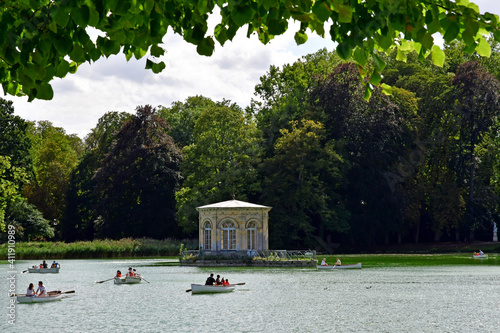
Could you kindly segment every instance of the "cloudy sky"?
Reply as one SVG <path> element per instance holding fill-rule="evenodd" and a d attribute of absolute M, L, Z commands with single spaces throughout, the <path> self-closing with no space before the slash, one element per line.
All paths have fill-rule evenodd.
<path fill-rule="evenodd" d="M 290 24 L 287 34 L 274 38 L 268 45 L 262 45 L 255 36 L 246 39 L 246 30 L 242 28 L 232 42 L 228 42 L 222 47 L 216 44 L 215 53 L 209 58 L 197 54 L 196 47 L 183 41 L 181 37 L 169 33 L 164 40 L 164 46 L 168 53 L 161 58 L 167 66 L 162 73 L 156 74 L 144 69 L 146 58 L 127 62 L 123 54 L 100 60 L 95 63 L 81 65 L 76 74 L 53 80 L 54 98 L 50 101 L 34 101 L 28 104 L 27 97 L 20 98 L 8 95 L 3 97 L 14 102 L 15 114 L 32 121 L 49 120 L 56 126 L 64 128 L 68 134 L 76 134 L 83 139 L 97 123 L 98 119 L 108 111 L 123 111 L 134 113 L 137 106 L 148 104 L 155 106 L 169 106 L 176 101 L 183 101 L 190 96 L 201 95 L 217 101 L 227 98 L 243 107 L 248 105 L 253 95 L 255 85 L 259 83 L 260 76 L 264 75 L 271 65 L 281 66 L 288 63 L 292 63 L 302 56 L 326 47 L 329 51 L 335 49 L 332 41 L 311 34 L 307 43 L 297 46 L 293 38 L 294 34 L 298 29 Z M 475 0 L 482 12 L 489 12 L 500 15 L 500 0 Z"/>

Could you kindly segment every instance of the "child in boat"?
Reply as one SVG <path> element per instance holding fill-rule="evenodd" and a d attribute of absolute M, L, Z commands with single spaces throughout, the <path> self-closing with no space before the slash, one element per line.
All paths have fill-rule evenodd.
<path fill-rule="evenodd" d="M 117 270 L 116 277 L 120 278 L 121 276 L 121 271 L 119 270 Z"/>
<path fill-rule="evenodd" d="M 31 297 L 35 297 L 36 295 L 34 288 L 34 287 L 33 283 L 30 283 L 26 293 L 26 296 Z"/>
<path fill-rule="evenodd" d="M 321 261 L 321 266 L 327 266 L 328 264 L 326 262 L 326 258 L 323 258 L 322 263 Z"/>
<path fill-rule="evenodd" d="M 133 277 L 134 275 L 134 273 L 131 267 L 128 269 L 127 277 L 128 276 Z"/>
<path fill-rule="evenodd" d="M 338 257 L 336 262 L 335 266 L 336 265 L 340 266 L 341 265 L 341 261 Z"/>
<path fill-rule="evenodd" d="M 216 286 L 217 285 L 221 285 L 220 276 L 221 275 L 217 275 L 217 277 L 215 281 Z"/>
<path fill-rule="evenodd" d="M 44 297 L 48 296 L 45 288 L 42 281 L 39 281 L 38 288 L 36 292 L 36 295 L 39 297 Z"/>
<path fill-rule="evenodd" d="M 224 284 L 225 286 L 229 286 L 229 282 L 228 279 L 226 279 Z"/>

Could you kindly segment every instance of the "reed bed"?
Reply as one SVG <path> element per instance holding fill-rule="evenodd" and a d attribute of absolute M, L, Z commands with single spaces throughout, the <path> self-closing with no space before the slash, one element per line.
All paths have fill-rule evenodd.
<path fill-rule="evenodd" d="M 177 256 L 182 243 L 184 248 L 195 249 L 198 247 L 198 240 L 182 240 L 168 239 L 162 240 L 125 238 L 118 240 L 109 240 L 79 241 L 70 243 L 60 242 L 20 242 L 15 244 L 15 256 L 16 260 L 51 258 L 56 259 L 81 259 L 104 258 L 152 257 Z M 0 250 L 1 260 L 7 259 L 7 244 L 0 244 Z"/>

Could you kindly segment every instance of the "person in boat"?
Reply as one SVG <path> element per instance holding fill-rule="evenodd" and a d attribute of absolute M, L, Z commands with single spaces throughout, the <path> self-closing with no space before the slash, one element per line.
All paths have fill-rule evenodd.
<path fill-rule="evenodd" d="M 338 257 L 335 264 L 336 265 L 340 266 L 341 265 L 341 261 Z"/>
<path fill-rule="evenodd" d="M 224 283 L 225 286 L 229 286 L 229 282 L 227 278 Z"/>
<path fill-rule="evenodd" d="M 215 281 L 216 286 L 217 285 L 221 285 L 220 276 L 221 275 L 217 275 L 217 277 Z"/>
<path fill-rule="evenodd" d="M 43 268 L 48 268 L 48 266 L 45 260 L 43 260 L 42 267 Z"/>
<path fill-rule="evenodd" d="M 484 255 L 484 253 L 480 248 L 478 255 Z"/>
<path fill-rule="evenodd" d="M 132 277 L 134 276 L 134 273 L 131 267 L 128 269 L 128 271 L 127 276 Z"/>
<path fill-rule="evenodd" d="M 39 297 L 44 297 L 48 296 L 47 291 L 46 293 L 46 289 L 43 285 L 43 282 L 41 281 L 39 281 L 38 286 L 38 290 L 37 288 L 36 295 Z"/>
<path fill-rule="evenodd" d="M 322 263 L 321 261 L 321 266 L 328 266 L 328 264 L 326 262 L 326 258 L 323 258 Z"/>
<path fill-rule="evenodd" d="M 36 297 L 36 293 L 35 292 L 33 283 L 30 283 L 28 289 L 27 287 L 26 296 L 31 297 Z"/>
<path fill-rule="evenodd" d="M 121 278 L 121 271 L 119 270 L 117 270 L 116 277 Z"/>
<path fill-rule="evenodd" d="M 215 281 L 214 276 L 213 278 L 214 274 L 212 272 L 209 277 L 207 279 L 205 285 L 214 285 Z"/>
<path fill-rule="evenodd" d="M 133 276 L 138 277 L 140 277 L 140 274 L 137 273 L 135 268 L 134 270 L 133 268 Z"/>

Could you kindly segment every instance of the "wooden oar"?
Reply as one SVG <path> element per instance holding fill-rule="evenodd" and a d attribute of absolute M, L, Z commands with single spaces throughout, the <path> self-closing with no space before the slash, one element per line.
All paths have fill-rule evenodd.
<path fill-rule="evenodd" d="M 191 292 L 192 290 L 193 289 L 190 289 L 186 290 L 186 292 Z"/>
<path fill-rule="evenodd" d="M 24 273 L 28 272 L 28 268 L 27 270 L 22 271 L 22 273 Z"/>
<path fill-rule="evenodd" d="M 115 278 L 111 278 L 106 280 L 100 281 L 95 282 L 99 284 L 100 283 L 101 283 L 109 281 L 114 279 Z"/>
<path fill-rule="evenodd" d="M 142 280 L 143 280 L 147 282 L 147 283 L 151 283 L 149 281 L 142 277 L 141 276 Z"/>
<path fill-rule="evenodd" d="M 237 284 L 232 284 L 235 285 L 245 285 L 245 283 L 235 283 Z"/>
<path fill-rule="evenodd" d="M 62 292 L 62 294 L 68 294 L 75 293 L 75 290 L 71 290 L 71 291 Z"/>

